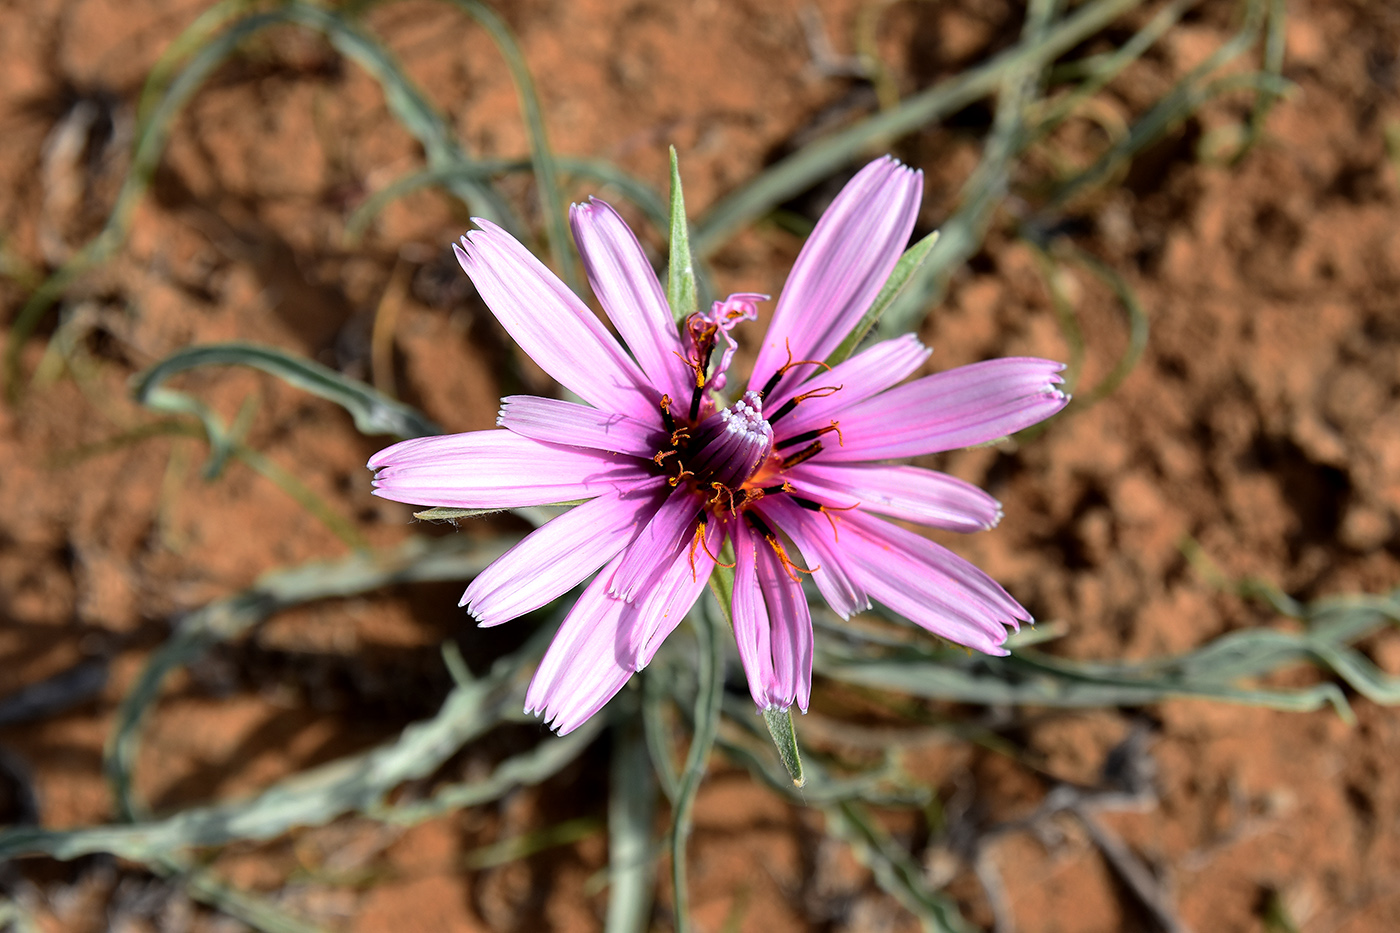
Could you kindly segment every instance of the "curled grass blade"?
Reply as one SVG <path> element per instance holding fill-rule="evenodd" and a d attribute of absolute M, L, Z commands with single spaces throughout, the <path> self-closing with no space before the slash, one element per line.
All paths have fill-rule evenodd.
<path fill-rule="evenodd" d="M 1076 250 L 1075 255 L 1083 265 L 1109 285 L 1118 297 L 1128 321 L 1128 345 L 1112 370 L 1088 392 L 1082 395 L 1080 405 L 1084 407 L 1112 394 L 1135 368 L 1145 350 L 1150 330 L 1149 318 L 1135 291 L 1123 276 L 1115 270 L 1088 254 Z"/>
<path fill-rule="evenodd" d="M 347 546 L 355 550 L 369 550 L 369 542 L 360 532 L 355 523 L 346 518 L 333 508 L 293 473 L 259 451 L 240 443 L 235 443 L 231 448 L 231 454 L 259 474 L 279 487 L 299 505 L 319 521 Z"/>
<path fill-rule="evenodd" d="M 944 81 L 903 101 L 896 107 L 866 119 L 847 129 L 797 151 L 714 205 L 697 225 L 692 247 L 701 258 L 709 256 L 737 230 L 856 159 L 869 149 L 948 115 L 997 90 L 1008 72 L 1043 67 L 1132 8 L 1142 0 L 1091 0 L 1047 32 L 1039 42 L 1021 42 L 981 65 Z"/>
<path fill-rule="evenodd" d="M 392 435 L 403 439 L 440 433 L 440 428 L 412 407 L 392 399 L 366 384 L 309 359 L 275 347 L 243 342 L 229 342 L 191 347 L 177 352 L 132 378 L 132 390 L 137 402 L 159 410 L 195 414 L 209 426 L 210 413 L 197 403 L 178 400 L 177 393 L 162 387 L 167 380 L 178 373 L 206 366 L 247 366 L 275 376 L 292 386 L 340 405 L 351 415 L 358 430 L 365 435 Z"/>
<path fill-rule="evenodd" d="M 847 843 L 858 860 L 871 870 L 877 884 L 917 917 L 927 933 L 973 933 L 974 929 L 962 916 L 956 905 L 951 899 L 927 886 L 922 868 L 873 818 L 864 806 L 854 801 L 846 801 L 824 808 L 827 832 Z"/>
<path fill-rule="evenodd" d="M 1175 126 L 1213 97 L 1240 88 L 1275 88 L 1282 92 L 1281 79 L 1267 74 L 1254 73 L 1233 76 L 1212 82 L 1206 79 L 1253 46 L 1257 39 L 1264 13 L 1263 0 L 1249 0 L 1241 29 L 1195 68 L 1140 118 L 1134 122 L 1128 134 L 1114 143 L 1087 168 L 1059 184 L 1037 213 L 1034 227 L 1050 227 L 1049 218 L 1060 210 L 1075 196 L 1113 176 L 1128 159 Z"/>
<path fill-rule="evenodd" d="M 522 159 L 507 160 L 482 160 L 423 170 L 406 175 L 373 194 L 358 206 L 347 221 L 347 237 L 352 244 L 358 242 L 371 222 L 388 204 L 414 191 L 445 184 L 459 177 L 483 181 L 499 175 L 534 170 L 533 162 Z M 587 179 L 616 188 L 622 195 L 640 208 L 659 230 L 666 230 L 668 225 L 667 209 L 661 198 L 650 186 L 605 161 L 558 156 L 554 161 L 563 172 L 575 177 Z"/>
<path fill-rule="evenodd" d="M 1018 152 L 1026 116 L 1040 85 L 1041 74 L 1049 61 L 1029 59 L 1006 69 L 1000 81 L 996 112 L 979 163 L 960 191 L 958 209 L 944 225 L 925 262 L 912 272 L 910 281 L 883 318 L 882 331 L 892 334 L 912 330 L 923 316 L 928 305 L 939 300 L 953 271 L 980 249 L 993 216 L 1007 194 L 1011 169 Z M 1022 44 L 1034 48 L 1046 41 L 1058 0 L 1031 0 L 1023 29 Z"/>
<path fill-rule="evenodd" d="M 467 853 L 461 860 L 461 864 L 465 869 L 477 870 L 501 866 L 556 847 L 572 844 L 597 834 L 602 827 L 602 821 L 590 816 L 567 821 L 482 847 Z"/>
<path fill-rule="evenodd" d="M 575 294 L 580 292 L 578 276 L 569 246 L 570 239 L 564 219 L 562 194 L 559 183 L 557 161 L 550 145 L 537 91 L 518 42 L 504 19 L 481 0 L 450 0 L 453 5 L 463 10 L 478 22 L 494 40 L 514 81 L 529 140 L 531 158 L 546 235 L 555 266 Z"/>
<path fill-rule="evenodd" d="M 141 721 L 155 702 L 167 677 L 218 643 L 235 638 L 278 611 L 316 600 L 356 595 L 398 583 L 458 580 L 473 577 L 504 552 L 510 542 L 483 544 L 455 536 L 434 541 L 414 539 L 388 553 L 360 553 L 333 563 L 318 562 L 267 574 L 251 588 L 208 605 L 185 616 L 165 644 L 154 653 L 118 707 L 113 732 L 107 746 L 104 767 L 124 819 L 137 819 L 142 813 L 131 786 L 131 774 L 139 750 Z M 381 768 L 388 768 L 389 778 L 402 773 L 410 752 L 389 753 Z M 205 814 L 203 825 L 211 834 L 237 816 L 237 812 Z M 158 839 L 180 838 L 181 828 L 175 825 L 155 834 Z M 457 705 L 483 702 L 472 692 L 457 699 Z M 451 725 L 444 725 L 445 735 L 454 736 Z"/>
<path fill-rule="evenodd" d="M 403 72 L 383 45 L 334 11 L 296 0 L 291 0 L 274 10 L 246 15 L 215 36 L 210 33 L 232 17 L 232 11 L 219 8 L 196 21 L 176 42 L 176 51 L 169 60 L 172 71 L 180 55 L 197 45 L 190 58 L 160 93 L 150 83 L 143 92 L 143 119 L 137 129 L 132 161 L 103 229 L 32 294 L 13 323 L 4 358 L 4 385 L 7 396 L 14 399 L 19 391 L 19 362 L 23 347 L 53 304 L 76 278 L 110 258 L 125 240 L 134 210 L 149 186 L 176 117 L 216 67 L 223 63 L 248 38 L 265 28 L 280 24 L 297 24 L 322 32 L 337 50 L 361 66 L 381 84 L 390 111 L 423 146 L 430 168 L 467 162 L 466 154 L 448 131 L 442 119 Z M 518 233 L 518 226 L 506 203 L 495 190 L 464 177 L 452 180 L 447 186 L 481 214 Z"/>
<path fill-rule="evenodd" d="M 1081 83 L 1055 100 L 1045 102 L 1036 108 L 1041 111 L 1027 121 L 1032 127 L 1027 144 L 1046 135 L 1076 111 L 1154 45 L 1191 9 L 1200 4 L 1203 0 L 1175 0 L 1157 13 L 1126 42 L 1112 52 L 1071 63 L 1064 69 L 1052 69 L 1052 79 L 1071 77 L 1060 72 L 1073 70 L 1075 77 L 1084 77 Z"/>
<path fill-rule="evenodd" d="M 449 784 L 437 789 L 427 800 L 387 807 L 378 806 L 367 809 L 365 814 L 384 822 L 400 825 L 413 825 L 461 809 L 500 799 L 517 788 L 537 785 L 551 778 L 579 756 L 596 738 L 602 728 L 602 721 L 591 720 L 567 736 L 548 738 L 529 750 L 507 758 L 495 766 L 487 777 L 477 780 Z"/>
<path fill-rule="evenodd" d="M 1297 688 L 1259 688 L 1249 683 L 1301 663 L 1315 663 L 1367 698 L 1384 705 L 1400 704 L 1400 679 L 1384 674 L 1350 644 L 1382 627 L 1400 622 L 1400 593 L 1384 596 L 1322 600 L 1301 608 L 1287 601 L 1268 600 L 1286 614 L 1297 614 L 1308 626 L 1301 632 L 1259 628 L 1230 633 L 1186 654 L 1131 663 L 1072 661 L 1021 648 L 1005 659 L 968 655 L 962 652 L 911 647 L 871 650 L 820 642 L 817 659 L 820 672 L 837 680 L 919 696 L 975 703 L 1000 703 L 1055 707 L 1138 706 L 1176 698 L 1201 698 L 1290 711 L 1311 711 L 1330 704 L 1342 718 L 1351 719 L 1350 706 L 1337 684 L 1330 682 Z"/>
<path fill-rule="evenodd" d="M 163 93 L 170 85 L 178 69 L 202 48 L 213 41 L 218 33 L 241 18 L 276 4 L 257 0 L 222 0 L 203 12 L 178 36 L 164 49 L 143 83 L 136 110 L 138 123 L 145 124 L 153 111 L 159 104 Z"/>

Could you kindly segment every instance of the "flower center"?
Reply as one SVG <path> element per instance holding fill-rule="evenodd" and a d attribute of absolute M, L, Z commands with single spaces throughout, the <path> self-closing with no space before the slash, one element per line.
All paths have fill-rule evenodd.
<path fill-rule="evenodd" d="M 750 478 L 766 460 L 773 448 L 773 430 L 763 416 L 761 396 L 751 391 L 731 407 L 712 415 L 698 427 L 692 447 L 696 452 L 689 467 L 695 474 L 696 482 L 703 487 L 737 490 Z"/>

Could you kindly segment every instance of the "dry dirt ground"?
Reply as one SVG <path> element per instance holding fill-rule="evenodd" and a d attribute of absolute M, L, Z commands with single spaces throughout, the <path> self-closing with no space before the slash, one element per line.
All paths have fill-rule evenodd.
<path fill-rule="evenodd" d="M 1400 9 L 1379 0 L 1289 0 L 1284 74 L 1297 88 L 1271 112 L 1263 141 L 1235 165 L 1199 155 L 1248 110 L 1239 98 L 1212 103 L 1066 216 L 1067 235 L 1128 278 L 1152 320 L 1144 359 L 1116 392 L 1019 448 L 960 451 L 937 463 L 1001 497 L 1008 515 L 999 530 L 955 542 L 1043 620 L 1065 626 L 1053 650 L 1073 658 L 1137 658 L 1190 648 L 1231 629 L 1279 623 L 1270 611 L 1222 592 L 1182 555 L 1188 538 L 1229 577 L 1257 576 L 1302 599 L 1400 584 Z M 513 352 L 444 249 L 468 222 L 454 202 L 423 192 L 389 209 L 361 245 L 345 242 L 346 216 L 366 195 L 422 163 L 419 148 L 389 115 L 376 83 L 305 31 L 269 32 L 216 74 L 182 115 L 120 255 L 69 288 L 60 312 L 22 349 L 28 392 L 0 410 L 0 696 L 86 663 L 107 664 L 108 681 L 90 700 L 49 717 L 0 727 L 7 772 L 30 773 L 42 824 L 62 828 L 112 817 L 99 759 L 114 707 L 177 613 L 237 590 L 267 569 L 347 552 L 344 544 L 267 479 L 236 463 L 215 483 L 201 480 L 202 443 L 160 436 L 74 455 L 152 419 L 126 397 L 128 375 L 190 343 L 240 338 L 276 344 L 385 384 L 452 431 L 491 427 Z M 1331 933 L 1400 930 L 1400 718 L 1357 699 L 1358 721 L 1179 701 L 1131 712 L 1016 713 L 999 728 L 1024 751 L 1017 759 L 948 737 L 909 748 L 906 767 L 983 826 L 1028 816 L 1059 783 L 1096 784 L 1108 751 L 1139 730 L 1157 803 L 1097 816 L 1148 868 L 1186 926 L 1197 931 L 1303 930 Z M 867 85 L 815 60 L 803 23 L 816 10 L 838 56 L 848 54 L 859 3 L 531 0 L 501 5 L 535 73 L 557 151 L 608 159 L 664 190 L 666 144 L 680 149 L 691 210 L 696 212 L 826 125 L 873 105 Z M 247 793 L 295 770 L 371 745 L 433 711 L 449 685 L 435 646 L 448 636 L 481 646 L 445 585 L 288 613 L 176 679 L 153 720 L 136 776 L 157 812 Z M 258 848 L 232 847 L 215 862 L 225 876 L 327 926 L 352 929 L 598 930 L 605 834 L 498 868 L 462 871 L 463 853 L 530 829 L 603 814 L 607 752 L 596 749 L 545 786 L 396 835 L 352 819 Z M 0 242 L 29 270 L 54 269 L 99 227 L 124 170 L 135 99 L 151 63 L 205 5 L 187 0 L 14 0 L 0 4 Z M 719 758 L 699 798 L 691 871 L 696 924 L 703 930 L 915 930 L 915 925 L 821 829 L 820 815 L 785 803 Z M 298 477 L 378 546 L 410 534 L 409 509 L 371 498 L 364 462 L 380 441 L 359 436 L 341 410 L 256 374 L 218 369 L 188 375 L 181 384 L 230 419 L 253 397 L 249 443 Z M 1078 820 L 1001 833 L 983 852 L 1005 895 L 996 906 L 967 871 L 950 880 L 969 917 L 991 925 L 994 906 L 1026 933 L 1154 929 L 1154 921 Z M 409 0 L 373 10 L 368 18 L 478 154 L 513 158 L 527 148 L 510 77 L 484 31 L 444 5 Z M 922 327 L 938 369 L 1017 352 L 1062 358 L 1070 353 L 1034 256 L 1000 224 Z M 229 928 L 144 871 L 107 858 L 24 861 L 0 872 L 9 889 L 38 890 L 45 930 Z M 902 92 L 921 88 L 1010 42 L 1020 25 L 1016 4 L 997 0 L 895 3 L 882 18 L 878 45 Z M 1234 28 L 1234 4 L 1207 1 L 1102 98 L 1106 123 L 1140 113 Z M 937 227 L 974 162 L 988 114 L 976 107 L 893 148 L 928 174 L 922 229 Z M 743 233 L 716 256 L 720 290 L 777 291 L 801 239 L 768 222 Z M 1078 306 L 1087 343 L 1084 386 L 1109 371 L 1129 339 L 1113 294 L 1089 274 L 1061 282 Z M 836 716 L 887 715 L 819 682 L 806 734 L 841 745 Z M 370 372 L 369 329 L 386 306 L 396 312 L 394 372 Z M 0 282 L 0 315 L 10 322 L 28 293 L 22 267 Z M 1383 670 L 1400 673 L 1400 633 L 1364 646 Z M 28 803 L 12 775 L 0 820 L 23 818 Z M 67 370 L 45 349 L 60 338 L 73 348 Z M 891 817 L 903 840 L 929 832 Z"/>

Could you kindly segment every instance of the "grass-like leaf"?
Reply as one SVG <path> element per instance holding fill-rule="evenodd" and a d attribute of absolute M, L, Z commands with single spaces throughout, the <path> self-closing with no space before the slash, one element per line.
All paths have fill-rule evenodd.
<path fill-rule="evenodd" d="M 104 767 L 117 796 L 119 810 L 125 819 L 137 819 L 145 812 L 132 792 L 131 773 L 139 751 L 141 721 L 156 700 L 167 677 L 217 643 L 237 637 L 278 611 L 316 600 L 355 595 L 397 583 L 470 579 L 508 549 L 509 540 L 486 544 L 455 536 L 434 541 L 414 539 L 388 553 L 360 553 L 333 563 L 317 562 L 264 575 L 252 588 L 213 603 L 185 616 L 170 638 L 152 656 L 118 708 L 112 737 L 108 744 Z"/>
<path fill-rule="evenodd" d="M 692 826 L 694 800 L 707 766 L 710 751 L 717 732 L 723 697 L 724 673 L 724 642 L 727 637 L 721 619 L 728 616 L 728 602 L 715 601 L 722 609 L 706 602 L 689 614 L 700 646 L 697 673 L 698 689 L 694 714 L 695 729 L 683 769 L 673 812 L 671 839 L 673 894 L 676 933 L 690 930 L 686 848 Z"/>
<path fill-rule="evenodd" d="M 670 150 L 669 247 L 667 286 L 667 297 L 674 316 L 678 322 L 695 312 L 698 305 L 695 268 L 690 242 L 689 226 L 685 206 L 677 153 L 673 145 Z"/>
<path fill-rule="evenodd" d="M 939 231 L 934 231 L 907 249 L 900 258 L 869 309 L 855 328 L 838 346 L 826 361 L 829 366 L 834 366 L 848 358 L 877 324 L 893 302 L 897 299 L 925 261 L 940 237 Z"/>
<path fill-rule="evenodd" d="M 824 809 L 827 821 L 827 832 L 847 843 L 858 860 L 870 869 L 878 885 L 919 918 L 926 933 L 973 933 L 974 928 L 964 919 L 951 899 L 927 886 L 923 869 L 874 819 L 864 806 L 855 802 L 843 802 Z"/>
<path fill-rule="evenodd" d="M 504 19 L 490 7 L 479 0 L 450 0 L 454 5 L 464 10 L 480 24 L 494 40 L 512 76 L 530 143 L 531 159 L 546 236 L 555 265 L 565 281 L 577 294 L 580 290 L 578 278 L 569 245 L 570 239 L 564 219 L 563 200 L 558 177 L 558 163 L 550 145 L 538 94 L 518 42 Z"/>
<path fill-rule="evenodd" d="M 358 430 L 365 435 L 392 435 L 401 439 L 440 433 L 440 429 L 414 408 L 385 396 L 367 384 L 297 354 L 271 346 L 242 342 L 229 342 L 191 347 L 177 352 L 132 378 L 132 390 L 138 402 L 158 410 L 197 415 L 209 425 L 209 414 L 202 406 L 176 398 L 183 395 L 163 387 L 167 380 L 178 373 L 210 365 L 251 367 L 280 378 L 288 384 L 340 405 L 351 415 Z"/>
<path fill-rule="evenodd" d="M 1142 0 L 1093 0 L 1082 5 L 1035 43 L 1021 42 L 984 63 L 906 99 L 896 107 L 870 117 L 841 132 L 807 146 L 784 159 L 714 205 L 697 225 L 692 247 L 700 257 L 709 256 L 737 230 L 867 153 L 869 149 L 951 114 L 997 90 L 1008 72 L 1048 64 L 1138 4 Z"/>
<path fill-rule="evenodd" d="M 794 787 L 801 788 L 807 783 L 802 759 L 797 742 L 790 709 L 787 709 L 764 709 L 763 714 L 764 722 Z"/>
<path fill-rule="evenodd" d="M 409 79 L 385 47 L 338 12 L 298 0 L 291 0 L 278 8 L 237 18 L 222 32 L 210 35 L 229 20 L 237 7 L 219 7 L 194 22 L 176 42 L 174 51 L 161 60 L 168 66 L 157 74 L 162 79 L 175 72 L 162 92 L 150 83 L 143 92 L 142 111 L 146 116 L 138 125 L 132 161 L 103 229 L 32 294 L 13 323 L 5 351 L 3 378 L 6 395 L 13 399 L 19 391 L 19 362 L 23 347 L 49 309 L 75 279 L 110 258 L 125 241 L 134 210 L 148 188 L 176 117 L 209 75 L 253 35 L 274 24 L 297 24 L 322 32 L 340 53 L 356 62 L 381 84 L 390 112 L 423 146 L 430 168 L 469 162 L 466 154 L 427 99 Z M 477 212 L 518 234 L 519 226 L 504 199 L 492 188 L 465 176 L 451 180 L 447 186 Z M 176 63 L 194 46 L 187 63 L 177 70 Z"/>
<path fill-rule="evenodd" d="M 654 886 L 652 830 L 655 815 L 657 782 L 651 765 L 636 692 L 630 692 L 613 703 L 613 746 L 608 807 L 609 857 L 609 891 L 605 933 L 645 933 L 649 924 Z"/>
<path fill-rule="evenodd" d="M 388 204 L 414 191 L 445 184 L 459 177 L 485 181 L 495 176 L 534 170 L 534 162 L 523 159 L 507 160 L 484 160 L 421 170 L 406 175 L 373 194 L 357 207 L 347 221 L 347 238 L 351 244 L 356 243 L 372 221 Z M 659 231 L 666 231 L 669 223 L 668 208 L 660 197 L 649 185 L 605 161 L 560 156 L 553 159 L 560 170 L 574 177 L 588 179 L 614 188 L 643 211 Z"/>

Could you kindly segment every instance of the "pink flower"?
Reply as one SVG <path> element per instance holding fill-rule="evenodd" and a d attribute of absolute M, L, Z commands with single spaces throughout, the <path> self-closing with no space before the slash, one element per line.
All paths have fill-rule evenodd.
<path fill-rule="evenodd" d="M 960 531 L 990 529 L 1002 515 L 997 500 L 961 480 L 927 469 L 876 463 L 984 443 L 1032 425 L 1064 407 L 1058 363 L 1034 358 L 1001 358 L 902 383 L 930 353 L 911 335 L 879 343 L 828 370 L 823 364 L 869 308 L 909 241 L 920 202 L 922 175 L 887 157 L 868 165 L 842 190 L 805 245 L 781 295 L 745 393 L 726 408 L 715 400 L 734 348 L 729 332 L 765 296 L 738 294 L 677 326 L 652 268 L 631 231 L 608 205 L 598 200 L 572 207 L 572 227 L 594 292 L 629 350 L 630 356 L 595 315 L 522 245 L 489 221 L 463 238 L 456 257 L 502 325 L 531 357 L 584 404 L 529 396 L 504 398 L 496 430 L 407 440 L 371 458 L 376 495 L 414 504 L 471 508 L 504 508 L 586 500 L 528 535 L 469 584 L 461 603 L 485 626 L 500 624 L 549 603 L 596 573 L 560 627 L 530 686 L 526 706 L 566 734 L 594 714 L 650 659 L 702 593 L 727 540 L 734 548 L 733 628 L 751 692 L 760 708 L 808 707 L 814 635 L 801 581 L 808 575 L 834 611 L 845 618 L 877 601 L 944 638 L 994 655 L 1028 613 L 986 574 L 944 548 L 879 516 Z"/>

